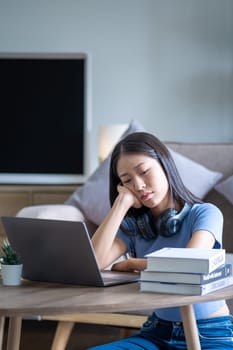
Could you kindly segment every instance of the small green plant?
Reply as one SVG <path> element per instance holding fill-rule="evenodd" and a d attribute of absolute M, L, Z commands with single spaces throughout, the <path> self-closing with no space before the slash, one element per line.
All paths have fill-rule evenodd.
<path fill-rule="evenodd" d="M 4 239 L 2 243 L 2 244 L 1 248 L 4 255 L 0 258 L 1 264 L 8 265 L 17 265 L 22 263 L 22 261 L 20 255 L 12 248 L 8 239 Z"/>

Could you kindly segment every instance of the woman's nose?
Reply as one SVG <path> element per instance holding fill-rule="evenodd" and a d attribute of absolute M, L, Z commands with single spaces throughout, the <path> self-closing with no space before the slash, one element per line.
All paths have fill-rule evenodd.
<path fill-rule="evenodd" d="M 134 186 L 135 190 L 139 191 L 146 187 L 145 183 L 144 183 L 143 179 L 140 178 L 140 177 L 136 177 L 138 178 L 135 178 L 134 182 Z"/>

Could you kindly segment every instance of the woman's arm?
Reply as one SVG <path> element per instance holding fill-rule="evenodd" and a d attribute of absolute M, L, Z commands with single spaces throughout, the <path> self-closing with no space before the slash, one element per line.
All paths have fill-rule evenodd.
<path fill-rule="evenodd" d="M 208 231 L 203 230 L 199 230 L 195 232 L 194 232 L 191 239 L 190 240 L 187 245 L 187 248 L 213 248 L 215 241 L 215 239 L 212 233 Z"/>
<path fill-rule="evenodd" d="M 93 236 L 92 241 L 100 269 L 104 269 L 125 253 L 127 248 L 123 241 L 116 237 L 116 235 L 121 223 L 130 207 L 139 205 L 135 197 L 129 190 L 122 186 L 118 186 L 118 191 L 119 193 L 112 207 L 106 217 Z"/>

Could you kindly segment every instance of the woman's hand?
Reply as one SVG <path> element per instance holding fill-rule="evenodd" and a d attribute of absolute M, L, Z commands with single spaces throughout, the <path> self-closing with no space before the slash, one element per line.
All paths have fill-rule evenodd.
<path fill-rule="evenodd" d="M 133 258 L 129 258 L 117 263 L 113 264 L 111 270 L 118 271 L 128 272 L 131 271 L 140 271 L 146 269 L 147 265 L 147 260 L 145 259 Z"/>
<path fill-rule="evenodd" d="M 141 202 L 137 199 L 135 195 L 129 189 L 125 187 L 121 184 L 120 183 L 117 187 L 118 192 L 121 196 L 121 193 L 124 197 L 124 198 L 128 200 L 130 204 L 130 207 L 139 208 L 142 206 Z"/>

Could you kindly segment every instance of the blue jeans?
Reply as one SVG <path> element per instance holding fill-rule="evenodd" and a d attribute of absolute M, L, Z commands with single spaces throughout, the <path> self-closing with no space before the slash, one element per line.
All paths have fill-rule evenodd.
<path fill-rule="evenodd" d="M 171 322 L 158 319 L 154 313 L 149 316 L 147 320 L 143 325 L 139 334 L 107 344 L 102 345 L 90 348 L 89 350 L 157 350 L 178 350 L 176 349 L 182 350 L 187 349 L 183 327 L 181 322 Z M 225 350 L 229 349 L 233 350 L 233 316 L 223 316 L 214 318 L 199 320 L 197 322 L 201 347 L 202 350 Z"/>

